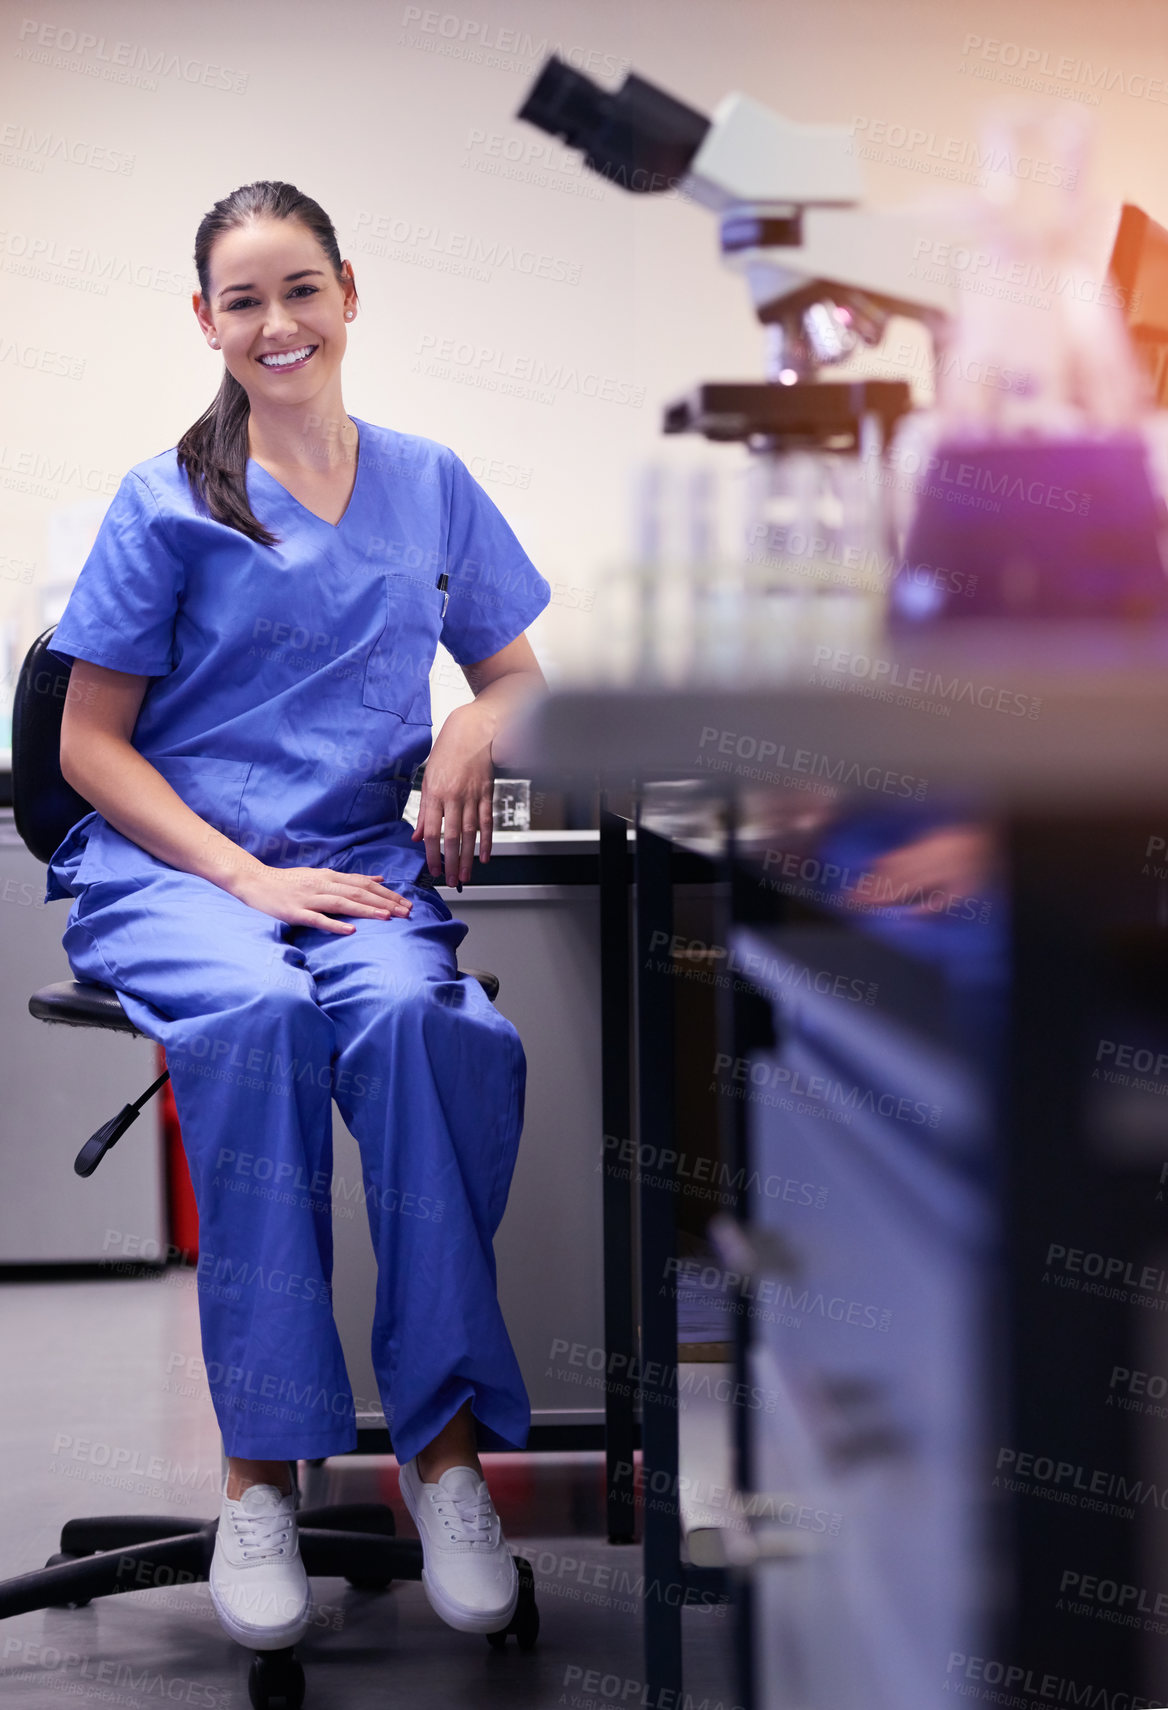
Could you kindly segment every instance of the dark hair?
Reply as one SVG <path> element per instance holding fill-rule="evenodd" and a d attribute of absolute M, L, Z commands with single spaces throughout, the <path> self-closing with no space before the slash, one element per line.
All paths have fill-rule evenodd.
<path fill-rule="evenodd" d="M 201 501 L 213 517 L 264 545 L 277 545 L 279 540 L 256 519 L 248 500 L 245 478 L 248 449 L 249 398 L 243 386 L 225 369 L 219 392 L 203 415 L 185 432 L 177 446 L 178 464 L 186 473 L 196 503 Z M 333 224 L 318 203 L 291 184 L 280 181 L 258 181 L 235 189 L 204 215 L 196 235 L 194 257 L 202 298 L 210 302 L 210 253 L 219 234 L 268 218 L 298 220 L 317 238 L 340 283 L 347 283 Z"/>

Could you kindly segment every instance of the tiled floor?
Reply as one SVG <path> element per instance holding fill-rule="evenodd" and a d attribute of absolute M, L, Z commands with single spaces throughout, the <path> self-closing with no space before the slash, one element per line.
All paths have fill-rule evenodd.
<path fill-rule="evenodd" d="M 73 1516 L 138 1512 L 208 1519 L 218 1510 L 219 1436 L 204 1387 L 192 1378 L 199 1351 L 196 1301 L 181 1272 L 150 1279 L 0 1285 L 0 1436 L 5 1471 L 0 1576 L 38 1568 L 56 1547 L 61 1521 Z M 381 1594 L 357 1593 L 340 1580 L 314 1580 L 317 1619 L 298 1650 L 308 1675 L 307 1710 L 402 1704 L 412 1708 L 507 1705 L 507 1710 L 605 1710 L 643 1703 L 641 1549 L 609 1546 L 604 1536 L 602 1459 L 599 1455 L 484 1456 L 484 1466 L 512 1548 L 533 1563 L 542 1631 L 535 1650 L 493 1652 L 483 1639 L 453 1632 L 432 1613 L 419 1583 L 406 1581 Z M 0 1697 L 6 1710 L 57 1710 L 68 1699 L 140 1710 L 169 1704 L 246 1710 L 249 1656 L 219 1630 L 205 1584 L 100 1599 L 84 1609 L 42 1611 L 0 1622 Z M 733 1611 L 724 1607 L 684 1610 L 687 1696 L 712 1710 L 733 1705 Z M 394 1508 L 402 1536 L 415 1535 L 397 1493 L 397 1464 L 388 1458 L 345 1457 L 302 1472 L 304 1503 L 384 1499 Z"/>

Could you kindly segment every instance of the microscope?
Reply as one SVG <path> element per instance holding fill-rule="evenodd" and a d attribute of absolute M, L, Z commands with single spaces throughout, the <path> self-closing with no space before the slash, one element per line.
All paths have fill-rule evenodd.
<path fill-rule="evenodd" d="M 665 408 L 663 431 L 743 443 L 756 456 L 758 501 L 751 530 L 755 564 L 777 566 L 770 590 L 792 590 L 791 574 L 827 593 L 877 593 L 892 629 L 952 618 L 1162 617 L 1168 614 L 1165 514 L 1138 431 L 1034 433 L 1008 438 L 981 429 L 926 444 L 927 454 L 889 468 L 889 447 L 914 408 L 907 379 L 824 380 L 821 373 L 880 343 L 893 316 L 921 322 L 930 338 L 934 366 L 963 320 L 986 312 L 969 287 L 983 283 L 934 262 L 961 233 L 935 211 L 869 208 L 847 126 L 794 123 L 740 92 L 725 95 L 710 118 L 633 73 L 611 93 L 552 55 L 516 115 L 579 151 L 588 168 L 632 194 L 678 193 L 718 215 L 721 259 L 743 278 L 767 340 L 764 381 L 705 381 Z M 765 600 L 783 630 L 794 606 Z M 999 323 L 1014 312 L 1000 291 Z M 1016 315 L 1013 341 L 1027 344 Z M 1036 384 L 1023 373 L 1018 391 Z"/>
<path fill-rule="evenodd" d="M 935 330 L 953 310 L 950 287 L 916 279 L 919 222 L 863 209 L 863 184 L 847 127 L 793 123 L 742 93 L 726 95 L 710 119 L 633 73 L 614 94 L 554 57 L 547 62 L 517 116 L 581 150 L 585 165 L 619 187 L 639 194 L 676 191 L 717 214 L 722 261 L 742 276 L 767 339 L 766 382 L 706 382 L 665 410 L 665 433 L 698 432 L 713 440 L 743 441 L 753 450 L 777 451 L 794 445 L 856 445 L 864 418 L 873 416 L 885 432 L 910 408 L 909 387 L 902 381 L 825 383 L 818 371 L 844 361 L 861 345 L 877 345 L 892 315 L 911 315 Z"/>

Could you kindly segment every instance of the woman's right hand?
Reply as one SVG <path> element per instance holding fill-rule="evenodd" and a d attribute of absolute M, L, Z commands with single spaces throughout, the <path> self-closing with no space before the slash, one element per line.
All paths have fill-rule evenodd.
<path fill-rule="evenodd" d="M 279 868 L 260 865 L 245 871 L 229 888 L 243 902 L 290 925 L 311 926 L 338 934 L 354 933 L 356 926 L 330 918 L 333 913 L 383 919 L 410 914 L 412 903 L 383 884 L 377 876 L 337 872 L 327 868 L 297 867 Z"/>

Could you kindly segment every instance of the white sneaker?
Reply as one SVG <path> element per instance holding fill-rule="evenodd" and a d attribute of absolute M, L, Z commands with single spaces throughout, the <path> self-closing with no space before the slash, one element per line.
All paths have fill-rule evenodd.
<path fill-rule="evenodd" d="M 261 1651 L 293 1646 L 308 1628 L 311 1606 L 310 1588 L 300 1555 L 296 1520 L 297 1492 L 282 1495 L 274 1485 L 252 1485 L 237 1502 L 227 1497 L 225 1479 L 220 1519 L 209 1577 L 212 1601 L 225 1632 L 239 1643 Z"/>
<path fill-rule="evenodd" d="M 400 1492 L 422 1540 L 424 1564 L 422 1582 L 430 1605 L 441 1618 L 458 1631 L 488 1633 L 505 1628 L 516 1610 L 519 1586 L 517 1570 L 484 1479 L 466 1465 L 446 1470 L 436 1484 L 423 1483 L 414 1459 L 400 1466 Z"/>

